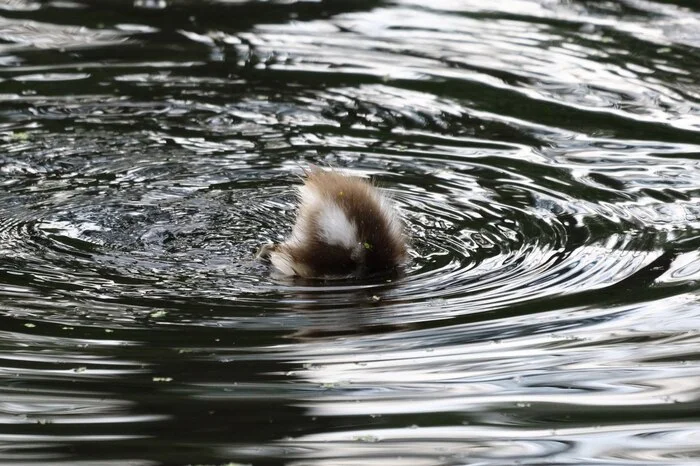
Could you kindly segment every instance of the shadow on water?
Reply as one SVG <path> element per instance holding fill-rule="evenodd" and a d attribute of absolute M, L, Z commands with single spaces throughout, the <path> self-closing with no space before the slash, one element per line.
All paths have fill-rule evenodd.
<path fill-rule="evenodd" d="M 213 0 L 171 0 L 167 1 L 135 0 L 78 0 L 69 7 L 70 16 L 66 15 L 66 5 L 47 2 L 41 9 L 31 8 L 26 10 L 22 8 L 8 9 L 3 13 L 9 18 L 23 18 L 29 15 L 33 20 L 45 22 L 49 24 L 72 24 L 83 27 L 98 28 L 123 23 L 132 23 L 136 17 L 142 22 L 164 33 L 174 34 L 180 29 L 201 29 L 205 31 L 212 28 L 242 31 L 247 30 L 258 24 L 284 23 L 291 20 L 308 21 L 327 19 L 339 14 L 358 11 L 367 11 L 380 5 L 381 1 L 369 0 L 274 2 L 244 1 L 232 2 Z M 19 6 L 25 2 L 17 2 Z"/>

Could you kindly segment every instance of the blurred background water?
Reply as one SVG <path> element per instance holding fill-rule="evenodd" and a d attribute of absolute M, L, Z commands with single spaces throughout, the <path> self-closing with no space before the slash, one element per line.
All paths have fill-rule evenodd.
<path fill-rule="evenodd" d="M 698 465 L 700 460 L 700 6 L 696 0 L 430 0 L 353 1 L 115 0 L 2 0 L 0 12 L 0 463 L 8 464 L 496 465 Z M 403 275 L 390 280 L 322 283 L 275 279 L 253 256 L 260 244 L 284 238 L 294 219 L 294 189 L 303 165 L 335 166 L 373 179 L 396 199 L 411 237 L 412 258 Z"/>

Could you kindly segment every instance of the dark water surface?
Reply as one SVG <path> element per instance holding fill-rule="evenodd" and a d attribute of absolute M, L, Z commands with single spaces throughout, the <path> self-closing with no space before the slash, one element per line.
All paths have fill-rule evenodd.
<path fill-rule="evenodd" d="M 700 459 L 700 4 L 693 0 L 502 0 L 252 2 L 179 0 L 87 1 L 2 0 L 0 12 L 0 464 L 158 465 L 163 464 L 341 465 L 699 465 Z M 294 218 L 293 186 L 307 163 L 336 166 L 373 178 L 397 200 L 412 238 L 412 260 L 404 274 L 389 281 L 305 283 L 276 279 L 253 257 L 258 245 L 284 237 Z"/>

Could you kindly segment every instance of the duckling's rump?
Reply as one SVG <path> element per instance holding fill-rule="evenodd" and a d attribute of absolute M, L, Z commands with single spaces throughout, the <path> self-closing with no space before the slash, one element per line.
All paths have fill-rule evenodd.
<path fill-rule="evenodd" d="M 268 255 L 274 267 L 284 275 L 321 278 L 370 275 L 391 270 L 406 260 L 407 251 L 402 222 L 388 199 L 375 187 L 364 179 L 347 176 L 337 172 L 314 169 L 307 173 L 304 185 L 299 187 L 299 197 L 300 205 L 296 222 L 289 237 L 283 243 L 264 248 L 263 254 Z"/>

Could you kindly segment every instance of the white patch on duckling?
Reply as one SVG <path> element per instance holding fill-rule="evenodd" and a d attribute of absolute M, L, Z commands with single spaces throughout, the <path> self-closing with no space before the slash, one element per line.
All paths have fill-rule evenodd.
<path fill-rule="evenodd" d="M 281 274 L 291 276 L 295 275 L 295 271 L 292 265 L 293 262 L 291 258 L 288 254 L 280 252 L 272 252 L 269 256 L 270 261 L 272 264 Z"/>
<path fill-rule="evenodd" d="M 356 246 L 358 242 L 356 227 L 348 218 L 340 206 L 332 202 L 327 202 L 321 208 L 318 214 L 318 225 L 320 238 L 327 244 L 341 246 L 347 249 L 351 249 Z"/>

